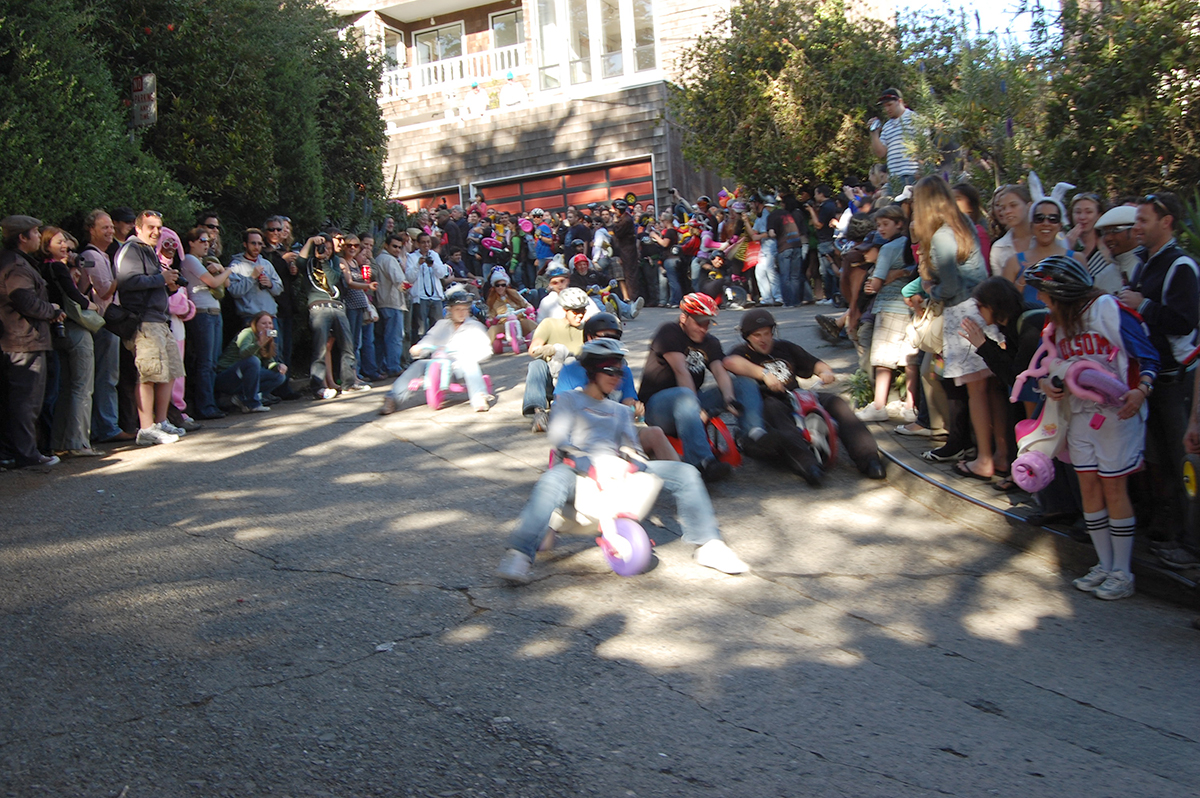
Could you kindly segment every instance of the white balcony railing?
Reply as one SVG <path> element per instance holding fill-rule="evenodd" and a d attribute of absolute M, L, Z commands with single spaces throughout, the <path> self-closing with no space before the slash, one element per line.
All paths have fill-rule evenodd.
<path fill-rule="evenodd" d="M 384 72 L 381 95 L 384 99 L 393 100 L 431 91 L 452 89 L 477 81 L 503 80 L 508 71 L 526 71 L 525 43 L 517 45 L 475 53 L 425 64 Z"/>

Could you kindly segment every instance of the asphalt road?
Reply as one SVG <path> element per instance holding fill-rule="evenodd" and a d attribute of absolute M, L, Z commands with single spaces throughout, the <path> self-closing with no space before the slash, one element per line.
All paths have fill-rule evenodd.
<path fill-rule="evenodd" d="M 518 417 L 525 359 L 507 355 L 489 361 L 500 403 L 484 416 L 461 404 L 435 413 L 422 406 L 380 418 L 382 391 L 325 402 L 284 403 L 264 415 L 228 417 L 170 447 L 120 449 L 101 459 L 66 463 L 50 475 L 0 473 L 5 514 L 0 540 L 0 794 L 8 796 L 925 796 L 1192 796 L 1200 794 L 1200 639 L 1184 610 L 1143 597 L 1107 604 L 1074 590 L 1055 563 L 997 544 L 840 465 L 818 491 L 767 465 L 751 463 L 711 491 L 725 538 L 755 569 L 735 578 L 697 567 L 676 534 L 669 504 L 656 509 L 657 568 L 637 578 L 617 578 L 588 538 L 565 538 L 526 588 L 504 587 L 492 575 L 512 523 L 546 461 L 545 437 L 532 435 Z M 844 369 L 851 351 L 817 345 L 806 309 L 782 312 L 783 332 Z M 648 309 L 626 334 L 639 365 L 652 330 L 672 314 Z M 732 344 L 737 314 L 728 313 L 715 331 Z"/>

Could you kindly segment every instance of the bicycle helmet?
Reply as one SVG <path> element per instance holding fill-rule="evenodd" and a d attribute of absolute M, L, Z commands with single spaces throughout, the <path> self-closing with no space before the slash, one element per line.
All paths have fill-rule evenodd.
<path fill-rule="evenodd" d="M 572 258 L 571 263 L 572 267 L 576 266 L 581 262 L 590 266 L 590 262 L 587 256 L 583 254 L 577 254 Z"/>
<path fill-rule="evenodd" d="M 625 359 L 628 351 L 621 342 L 615 339 L 599 338 L 587 342 L 583 345 L 577 359 L 584 368 L 588 370 L 602 363 Z"/>
<path fill-rule="evenodd" d="M 611 313 L 603 312 L 593 316 L 585 322 L 582 329 L 585 340 L 597 338 L 601 332 L 615 332 L 616 336 L 607 336 L 619 340 L 624 333 L 619 319 Z"/>
<path fill-rule="evenodd" d="M 1060 301 L 1071 302 L 1086 296 L 1093 290 L 1094 282 L 1092 276 L 1084 265 L 1067 255 L 1052 255 L 1040 261 L 1025 272 L 1026 283 Z"/>
<path fill-rule="evenodd" d="M 694 316 L 716 317 L 718 312 L 718 305 L 715 299 L 705 294 L 699 293 L 691 293 L 683 297 L 680 303 L 680 310 L 689 315 Z"/>
<path fill-rule="evenodd" d="M 755 308 L 746 313 L 742 318 L 739 327 L 739 331 L 744 339 L 748 339 L 750 335 L 757 331 L 767 327 L 774 329 L 777 325 L 774 316 L 768 311 L 761 308 Z"/>
<path fill-rule="evenodd" d="M 559 294 L 559 304 L 565 310 L 582 310 L 586 308 L 590 301 L 587 295 L 582 289 L 570 287 L 562 290 Z"/>
<path fill-rule="evenodd" d="M 569 276 L 570 272 L 567 268 L 560 263 L 554 263 L 547 267 L 544 273 L 548 279 L 563 276 Z"/>
<path fill-rule="evenodd" d="M 544 210 L 540 208 L 534 208 L 530 213 L 530 217 L 543 217 L 545 214 Z"/>
<path fill-rule="evenodd" d="M 473 303 L 473 298 L 462 286 L 455 284 L 445 291 L 444 301 L 447 306 L 462 305 L 469 305 Z"/>

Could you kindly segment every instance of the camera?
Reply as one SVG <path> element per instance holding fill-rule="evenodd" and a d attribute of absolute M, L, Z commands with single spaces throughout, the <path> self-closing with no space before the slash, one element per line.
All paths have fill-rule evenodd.
<path fill-rule="evenodd" d="M 315 252 L 318 254 L 324 254 L 326 251 L 326 244 L 323 242 L 315 246 Z"/>
<path fill-rule="evenodd" d="M 272 338 L 274 338 L 278 336 L 278 330 L 277 330 L 273 328 L 272 329 L 268 331 L 267 335 Z"/>
<path fill-rule="evenodd" d="M 872 119 L 869 125 L 869 131 L 874 131 L 880 128 L 881 124 L 878 119 Z"/>
<path fill-rule="evenodd" d="M 189 286 L 189 281 L 180 273 L 176 278 L 175 282 L 176 286 L 181 288 L 185 288 Z"/>
<path fill-rule="evenodd" d="M 57 339 L 64 339 L 67 337 L 67 333 L 64 322 L 60 321 L 52 321 L 49 326 L 52 338 Z"/>

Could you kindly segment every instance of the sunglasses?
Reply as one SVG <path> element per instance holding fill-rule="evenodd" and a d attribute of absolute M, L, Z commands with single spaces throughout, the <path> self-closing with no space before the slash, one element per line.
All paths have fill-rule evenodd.
<path fill-rule="evenodd" d="M 1169 215 L 1174 217 L 1174 215 L 1162 200 L 1154 194 L 1148 194 L 1140 200 L 1140 204 L 1149 204 L 1161 211 L 1160 216 L 1165 216 Z"/>
<path fill-rule="evenodd" d="M 704 329 L 708 329 L 712 325 L 714 320 L 710 318 L 700 319 L 692 317 L 692 321 L 698 326 Z"/>
<path fill-rule="evenodd" d="M 172 241 L 163 241 L 161 246 L 163 250 L 168 249 L 172 250 L 176 249 L 176 244 Z"/>
<path fill-rule="evenodd" d="M 596 370 L 596 373 L 613 377 L 618 377 L 623 376 L 623 368 L 616 366 L 608 366 Z"/>
<path fill-rule="evenodd" d="M 221 229 L 219 224 L 213 224 L 205 223 L 200 225 L 211 230 L 219 230 Z M 158 213 L 154 215 L 159 215 Z"/>
<path fill-rule="evenodd" d="M 162 219 L 162 213 L 154 210 L 147 210 L 142 213 L 143 216 L 153 216 Z"/>
<path fill-rule="evenodd" d="M 1111 234 L 1115 234 L 1127 231 L 1132 229 L 1134 225 L 1118 225 L 1116 226 L 1112 226 L 1106 227 L 1100 230 L 1100 235 L 1105 236 Z"/>
<path fill-rule="evenodd" d="M 1046 223 L 1057 224 L 1061 223 L 1061 215 L 1055 214 L 1039 214 L 1041 213 L 1033 215 L 1033 221 L 1036 223 Z"/>
<path fill-rule="evenodd" d="M 266 230 L 268 232 L 282 232 L 284 228 L 280 227 L 267 227 Z"/>
<path fill-rule="evenodd" d="M 504 282 L 498 282 L 494 284 L 494 287 L 499 288 L 504 288 L 508 286 L 508 283 Z"/>
<path fill-rule="evenodd" d="M 207 244 L 211 243 L 209 238 L 200 238 L 196 240 L 200 243 Z"/>

